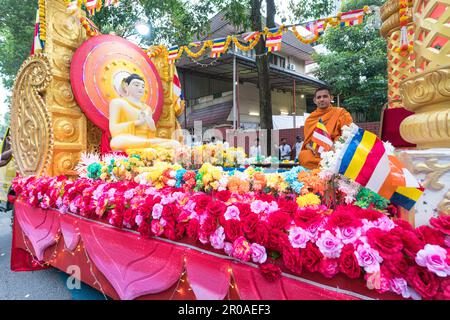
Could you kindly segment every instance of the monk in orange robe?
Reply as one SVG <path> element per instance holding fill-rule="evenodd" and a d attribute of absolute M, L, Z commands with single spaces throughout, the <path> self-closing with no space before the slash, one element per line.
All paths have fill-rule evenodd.
<path fill-rule="evenodd" d="M 301 150 L 298 156 L 299 161 L 302 166 L 309 169 L 317 169 L 321 160 L 319 153 L 312 148 L 312 135 L 320 118 L 325 126 L 333 141 L 335 141 L 341 136 L 342 132 L 341 130 L 343 126 L 351 124 L 353 121 L 350 113 L 343 108 L 332 106 L 331 102 L 333 98 L 329 89 L 324 87 L 316 89 L 314 100 L 312 101 L 317 105 L 317 109 L 306 119 L 304 127 L 304 142 Z"/>

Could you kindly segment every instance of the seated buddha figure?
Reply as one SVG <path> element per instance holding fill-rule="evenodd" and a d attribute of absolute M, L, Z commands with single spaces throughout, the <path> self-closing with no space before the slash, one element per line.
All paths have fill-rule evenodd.
<path fill-rule="evenodd" d="M 140 149 L 156 147 L 171 149 L 181 146 L 178 141 L 169 139 L 156 138 L 156 128 L 155 123 L 152 117 L 153 113 L 151 107 L 141 102 L 145 89 L 145 81 L 138 74 L 132 74 L 123 80 L 122 85 L 125 93 L 124 97 L 112 99 L 109 105 L 109 128 L 112 138 L 110 142 L 111 149 L 115 151 L 125 151 L 128 149 Z"/>

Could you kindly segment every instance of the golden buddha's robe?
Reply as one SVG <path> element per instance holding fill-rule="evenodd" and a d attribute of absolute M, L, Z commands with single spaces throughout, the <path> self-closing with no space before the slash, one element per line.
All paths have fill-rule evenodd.
<path fill-rule="evenodd" d="M 152 127 L 148 122 L 137 126 L 134 122 L 140 118 L 140 114 L 143 110 L 149 112 L 150 116 L 152 114 L 150 107 L 142 103 L 139 105 L 128 100 L 120 98 L 111 100 L 110 104 L 109 115 L 109 129 L 112 137 L 110 145 L 113 150 L 119 150 L 124 151 L 128 149 L 135 149 L 156 147 L 173 148 L 180 146 L 178 142 L 174 140 L 158 138 L 155 138 L 156 132 L 156 127 Z"/>
<path fill-rule="evenodd" d="M 320 118 L 325 125 L 325 126 L 333 141 L 335 141 L 342 135 L 342 126 L 351 124 L 353 120 L 349 112 L 342 108 L 330 106 L 329 108 L 323 109 L 318 108 L 306 119 L 304 127 L 304 142 L 301 150 L 298 156 L 299 162 L 303 167 L 310 169 L 318 168 L 321 159 L 318 153 L 316 155 L 310 150 L 306 146 L 310 145 L 313 133 Z"/>

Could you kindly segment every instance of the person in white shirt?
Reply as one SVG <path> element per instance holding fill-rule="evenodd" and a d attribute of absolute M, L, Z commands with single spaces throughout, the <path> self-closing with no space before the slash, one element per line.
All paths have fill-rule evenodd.
<path fill-rule="evenodd" d="M 291 148 L 289 144 L 287 144 L 287 142 L 286 138 L 282 138 L 281 140 L 281 144 L 279 148 L 280 160 L 290 160 L 291 158 Z"/>
<path fill-rule="evenodd" d="M 303 141 L 301 141 L 301 137 L 299 136 L 296 137 L 295 150 L 295 161 L 298 162 L 298 157 L 302 147 L 303 143 Z"/>
<path fill-rule="evenodd" d="M 259 138 L 256 139 L 256 144 L 252 146 L 251 145 L 250 152 L 250 158 L 255 158 L 259 156 L 260 158 L 261 154 L 261 147 L 259 143 Z"/>

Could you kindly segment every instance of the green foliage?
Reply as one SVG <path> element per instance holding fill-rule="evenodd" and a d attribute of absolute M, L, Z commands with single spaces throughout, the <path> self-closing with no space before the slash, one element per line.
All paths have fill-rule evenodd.
<path fill-rule="evenodd" d="M 372 207 L 378 210 L 385 210 L 389 204 L 389 201 L 368 189 L 364 187 L 362 187 L 356 196 L 356 200 L 354 204 L 362 208 L 367 208 Z"/>
<path fill-rule="evenodd" d="M 358 121 L 379 121 L 382 107 L 387 101 L 387 78 L 386 41 L 381 36 L 378 29 L 374 28 L 365 18 L 364 24 L 355 26 L 342 28 L 338 27 L 328 29 L 320 41 L 329 52 L 321 54 L 314 54 L 313 58 L 318 64 L 316 76 L 330 85 L 335 95 L 339 94 L 342 105 L 354 114 L 359 113 L 362 117 Z M 378 5 L 384 1 L 377 0 L 373 1 L 354 0 L 344 2 L 343 11 L 351 10 L 374 4 Z"/>
<path fill-rule="evenodd" d="M 330 15 L 333 11 L 335 7 L 334 1 L 326 0 L 289 0 L 289 7 L 293 15 L 301 21 L 305 21 L 309 19 L 315 19 L 323 17 Z"/>

